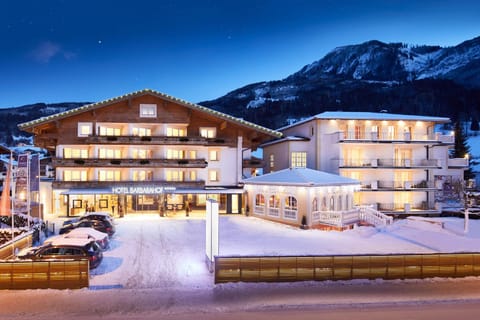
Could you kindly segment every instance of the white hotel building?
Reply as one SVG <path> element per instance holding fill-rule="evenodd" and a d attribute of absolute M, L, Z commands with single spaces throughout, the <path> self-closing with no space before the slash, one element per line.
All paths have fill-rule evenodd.
<path fill-rule="evenodd" d="M 464 171 L 468 166 L 468 155 L 464 158 L 450 158 L 449 151 L 454 145 L 453 133 L 445 135 L 435 131 L 437 125 L 450 122 L 449 118 L 381 113 L 357 112 L 325 112 L 294 124 L 278 129 L 285 136 L 262 145 L 264 157 L 266 164 L 265 173 L 272 172 L 293 167 L 305 167 L 359 180 L 361 184 L 360 190 L 355 193 L 353 201 L 354 205 L 371 205 L 379 211 L 390 214 L 417 213 L 432 214 L 441 212 L 442 197 L 450 190 L 454 181 L 462 181 Z"/>

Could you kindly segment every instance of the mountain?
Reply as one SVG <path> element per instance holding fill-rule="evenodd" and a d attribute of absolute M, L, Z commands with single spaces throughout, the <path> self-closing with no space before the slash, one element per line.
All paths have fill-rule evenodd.
<path fill-rule="evenodd" d="M 21 144 L 31 145 L 33 142 L 30 135 L 24 132 L 19 130 L 17 126 L 18 124 L 56 113 L 65 111 L 82 106 L 83 105 L 88 104 L 88 102 L 71 102 L 69 103 L 59 103 L 51 104 L 39 103 L 11 108 L 0 109 L 0 119 L 2 119 L 2 124 L 0 128 L 0 144 L 7 146 L 15 146 Z"/>
<path fill-rule="evenodd" d="M 307 65 L 297 72 L 282 80 L 251 84 L 231 92 L 215 100 L 199 102 L 200 104 L 272 128 L 277 128 L 309 116 L 328 110 L 361 111 L 376 111 L 385 110 L 396 113 L 446 116 L 453 119 L 478 120 L 480 115 L 480 36 L 453 47 L 425 46 L 410 46 L 399 43 L 385 43 L 375 40 L 356 45 L 343 46 L 335 49 L 319 60 Z"/>

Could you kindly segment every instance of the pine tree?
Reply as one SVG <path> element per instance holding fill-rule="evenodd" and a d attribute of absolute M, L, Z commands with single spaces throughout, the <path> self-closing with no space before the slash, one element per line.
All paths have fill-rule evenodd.
<path fill-rule="evenodd" d="M 464 180 L 473 179 L 475 176 L 472 171 L 471 166 L 471 159 L 470 148 L 467 142 L 466 134 L 465 136 L 462 126 L 459 121 L 457 121 L 454 128 L 455 136 L 454 147 L 453 158 L 461 158 L 468 157 L 469 161 L 469 165 L 467 170 L 465 170 L 464 175 Z"/>

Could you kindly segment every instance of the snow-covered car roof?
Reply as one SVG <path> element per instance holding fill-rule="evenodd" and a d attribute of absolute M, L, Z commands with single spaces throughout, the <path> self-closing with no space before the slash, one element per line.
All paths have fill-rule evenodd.
<path fill-rule="evenodd" d="M 88 238 L 83 238 L 65 237 L 61 235 L 57 235 L 59 236 L 53 236 L 49 238 L 44 241 L 45 244 L 58 245 L 69 245 L 80 246 L 84 246 L 93 241 L 94 241 L 94 239 Z"/>
<path fill-rule="evenodd" d="M 20 250 L 16 253 L 16 256 L 21 257 L 21 256 L 25 256 L 35 251 L 40 247 L 36 246 L 34 247 L 30 247 L 24 248 Z"/>
<path fill-rule="evenodd" d="M 101 232 L 93 228 L 87 227 L 78 227 L 80 228 L 75 228 L 73 229 L 69 232 L 63 235 L 64 237 L 77 238 L 87 237 L 91 237 L 95 239 L 103 239 L 109 235 L 106 233 Z"/>

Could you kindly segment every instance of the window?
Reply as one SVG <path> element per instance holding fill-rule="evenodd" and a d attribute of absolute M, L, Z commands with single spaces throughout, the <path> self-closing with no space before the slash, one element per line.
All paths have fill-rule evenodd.
<path fill-rule="evenodd" d="M 140 104 L 140 117 L 142 117 L 153 118 L 157 116 L 157 105 L 155 104 Z"/>
<path fill-rule="evenodd" d="M 99 181 L 121 181 L 121 172 L 118 170 L 100 170 L 99 173 Z"/>
<path fill-rule="evenodd" d="M 274 154 L 270 154 L 269 159 L 269 166 L 271 170 L 273 170 L 275 165 L 275 163 Z"/>
<path fill-rule="evenodd" d="M 99 135 L 104 136 L 120 136 L 121 134 L 121 130 L 120 128 L 110 127 L 100 126 L 99 129 Z"/>
<path fill-rule="evenodd" d="M 305 152 L 292 152 L 291 155 L 291 167 L 296 168 L 306 168 L 306 161 L 307 153 Z"/>
<path fill-rule="evenodd" d="M 254 212 L 260 214 L 264 214 L 265 212 L 265 198 L 263 194 L 257 194 L 255 198 L 255 203 Z"/>
<path fill-rule="evenodd" d="M 316 197 L 313 199 L 312 206 L 312 211 L 318 211 L 318 199 Z"/>
<path fill-rule="evenodd" d="M 197 172 L 195 171 L 190 171 L 189 174 L 189 180 L 192 181 L 196 181 L 197 179 Z"/>
<path fill-rule="evenodd" d="M 269 197 L 268 208 L 268 215 L 270 216 L 279 217 L 280 198 L 279 197 L 278 195 L 272 195 Z"/>
<path fill-rule="evenodd" d="M 64 178 L 64 181 L 87 181 L 87 171 L 85 170 L 65 170 L 63 174 Z"/>
<path fill-rule="evenodd" d="M 182 171 L 172 170 L 168 170 L 166 173 L 166 180 L 169 181 L 184 181 L 184 172 Z"/>
<path fill-rule="evenodd" d="M 219 181 L 219 174 L 217 170 L 210 170 L 209 173 L 209 181 L 214 182 Z"/>
<path fill-rule="evenodd" d="M 167 159 L 184 159 L 185 157 L 185 151 L 181 150 L 169 149 L 167 151 Z"/>
<path fill-rule="evenodd" d="M 197 152 L 194 150 L 192 150 L 188 152 L 189 154 L 189 159 L 196 159 L 197 157 Z"/>
<path fill-rule="evenodd" d="M 296 198 L 292 196 L 289 196 L 285 198 L 284 217 L 287 219 L 297 220 L 297 210 L 298 210 L 297 206 L 297 202 Z"/>
<path fill-rule="evenodd" d="M 153 171 L 147 170 L 137 170 L 133 172 L 133 180 L 136 181 L 152 181 L 153 179 Z"/>
<path fill-rule="evenodd" d="M 110 149 L 102 148 L 98 150 L 98 155 L 100 159 L 118 159 L 122 158 L 121 150 L 117 149 Z"/>
<path fill-rule="evenodd" d="M 209 160 L 212 161 L 217 161 L 221 160 L 219 158 L 219 151 L 217 150 L 210 150 L 209 153 Z"/>
<path fill-rule="evenodd" d="M 84 158 L 82 159 L 88 158 L 88 149 L 67 148 L 66 148 L 65 147 L 63 151 L 64 155 L 63 154 L 64 158 L 75 158 L 73 159 Z"/>
<path fill-rule="evenodd" d="M 133 159 L 147 159 L 152 158 L 152 150 L 144 149 L 133 149 L 132 151 L 132 155 Z"/>
<path fill-rule="evenodd" d="M 186 136 L 186 129 L 183 128 L 169 127 L 167 129 L 167 136 L 172 137 L 182 137 Z"/>
<path fill-rule="evenodd" d="M 78 125 L 78 131 L 77 133 L 79 137 L 85 137 L 91 135 L 92 135 L 92 123 L 83 122 L 79 122 Z"/>
<path fill-rule="evenodd" d="M 134 127 L 133 129 L 132 127 L 132 135 L 137 136 L 141 136 L 139 137 L 146 136 L 151 136 L 151 129 L 149 128 Z"/>
<path fill-rule="evenodd" d="M 206 138 L 215 138 L 216 136 L 216 128 L 212 127 L 203 127 L 205 128 L 200 128 L 200 136 Z"/>

